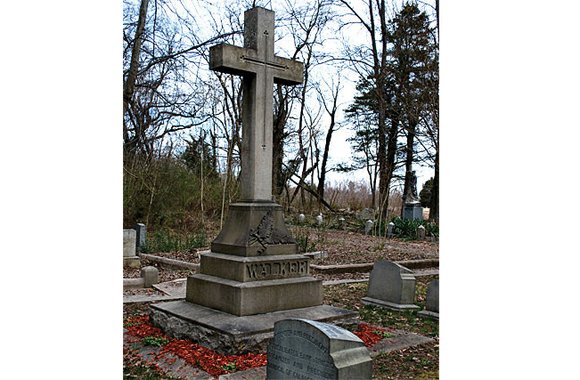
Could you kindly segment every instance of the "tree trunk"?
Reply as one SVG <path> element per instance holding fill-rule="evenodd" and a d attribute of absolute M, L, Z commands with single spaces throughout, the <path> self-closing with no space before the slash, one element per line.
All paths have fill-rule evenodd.
<path fill-rule="evenodd" d="M 131 55 L 131 62 L 127 78 L 124 84 L 123 95 L 123 99 L 124 113 L 126 113 L 128 109 L 128 105 L 133 96 L 137 74 L 139 63 L 139 58 L 142 41 L 142 35 L 144 30 L 147 10 L 149 0 L 141 0 L 137 28 L 135 33 L 135 37 Z"/>
<path fill-rule="evenodd" d="M 287 100 L 283 92 L 281 85 L 277 85 L 278 108 L 276 114 L 274 115 L 273 132 L 273 160 L 272 187 L 274 196 L 278 197 L 282 194 L 286 180 L 283 175 L 284 140 L 285 137 L 284 132 L 287 116 Z"/>
<path fill-rule="evenodd" d="M 405 172 L 405 178 L 403 190 L 402 199 L 401 218 L 403 215 L 404 206 L 407 200 L 407 195 L 410 189 L 412 177 L 413 175 L 412 171 L 412 167 L 414 151 L 413 146 L 415 134 L 416 124 L 415 122 L 410 122 L 407 131 L 406 147 Z"/>
<path fill-rule="evenodd" d="M 431 193 L 430 205 L 429 220 L 438 223 L 439 219 L 439 185 L 438 181 L 439 159 L 439 151 L 437 150 L 435 158 L 435 171 Z"/>

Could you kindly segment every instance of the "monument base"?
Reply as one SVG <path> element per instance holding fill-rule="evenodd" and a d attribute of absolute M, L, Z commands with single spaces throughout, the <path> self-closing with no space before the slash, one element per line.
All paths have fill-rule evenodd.
<path fill-rule="evenodd" d="M 416 310 L 420 309 L 420 307 L 416 305 L 412 304 L 398 304 L 378 299 L 369 297 L 363 297 L 361 300 L 363 304 L 368 305 L 378 306 L 397 311 Z"/>
<path fill-rule="evenodd" d="M 140 258 L 139 256 L 127 256 L 123 257 L 123 267 L 138 268 L 140 268 L 141 265 Z"/>
<path fill-rule="evenodd" d="M 240 317 L 217 310 L 194 304 L 183 300 L 178 300 L 150 305 L 150 312 L 153 323 L 161 328 L 166 334 L 179 339 L 188 339 L 223 354 L 239 354 L 247 352 L 266 352 L 267 346 L 273 335 L 275 322 L 291 318 L 300 318 L 346 326 L 358 324 L 358 313 L 349 310 L 323 305 Z"/>
<path fill-rule="evenodd" d="M 241 282 L 203 274 L 195 274 L 188 277 L 187 284 L 186 301 L 222 311 L 238 316 L 245 316 L 283 310 L 300 308 L 321 305 L 323 298 L 321 281 L 310 276 L 306 277 L 261 281 Z"/>
<path fill-rule="evenodd" d="M 409 203 L 405 203 L 403 211 L 403 219 L 408 220 L 423 220 L 423 209 L 421 206 L 420 202 L 411 202 Z"/>
<path fill-rule="evenodd" d="M 298 250 L 295 239 L 291 235 L 284 222 L 282 205 L 271 202 L 248 201 L 229 204 L 229 213 L 224 225 L 218 236 L 211 244 L 211 252 L 249 257 L 254 256 L 281 255 L 288 255 L 297 254 Z"/>

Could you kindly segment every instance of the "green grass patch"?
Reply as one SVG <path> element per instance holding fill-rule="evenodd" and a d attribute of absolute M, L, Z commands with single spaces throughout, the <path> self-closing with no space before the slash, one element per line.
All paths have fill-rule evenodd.
<path fill-rule="evenodd" d="M 147 237 L 146 246 L 141 250 L 145 253 L 164 252 L 189 252 L 197 248 L 203 247 L 207 245 L 207 240 L 205 232 L 195 233 L 179 233 L 168 230 L 159 230 L 151 234 Z"/>

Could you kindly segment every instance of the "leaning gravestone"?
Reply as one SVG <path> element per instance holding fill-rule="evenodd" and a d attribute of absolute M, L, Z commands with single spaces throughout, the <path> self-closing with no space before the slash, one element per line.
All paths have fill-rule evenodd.
<path fill-rule="evenodd" d="M 439 279 L 430 282 L 427 289 L 426 301 L 425 310 L 418 312 L 419 315 L 436 319 L 439 319 Z"/>
<path fill-rule="evenodd" d="M 136 254 L 136 231 L 132 229 L 123 229 L 123 266 L 133 267 L 140 268 L 140 258 Z"/>
<path fill-rule="evenodd" d="M 419 309 L 419 306 L 414 305 L 416 281 L 412 271 L 396 263 L 384 260 L 380 260 L 375 263 L 371 272 L 370 276 L 367 296 L 361 299 L 364 304 L 379 306 L 395 310 L 410 310 Z"/>
<path fill-rule="evenodd" d="M 330 324 L 303 319 L 287 319 L 275 323 L 274 336 L 268 347 L 267 354 L 267 379 L 271 380 L 278 379 L 372 379 L 372 363 L 369 351 L 358 337 L 349 331 Z"/>

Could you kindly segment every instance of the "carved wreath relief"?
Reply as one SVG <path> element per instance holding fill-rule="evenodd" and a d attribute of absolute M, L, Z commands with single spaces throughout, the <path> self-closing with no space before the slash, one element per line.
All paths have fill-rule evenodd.
<path fill-rule="evenodd" d="M 257 227 L 249 230 L 249 241 L 250 245 L 258 244 L 262 247 L 257 250 L 259 256 L 266 251 L 268 245 L 277 244 L 288 244 L 295 243 L 295 241 L 291 236 L 286 233 L 274 228 L 274 221 L 272 211 L 268 210 L 261 220 Z"/>

